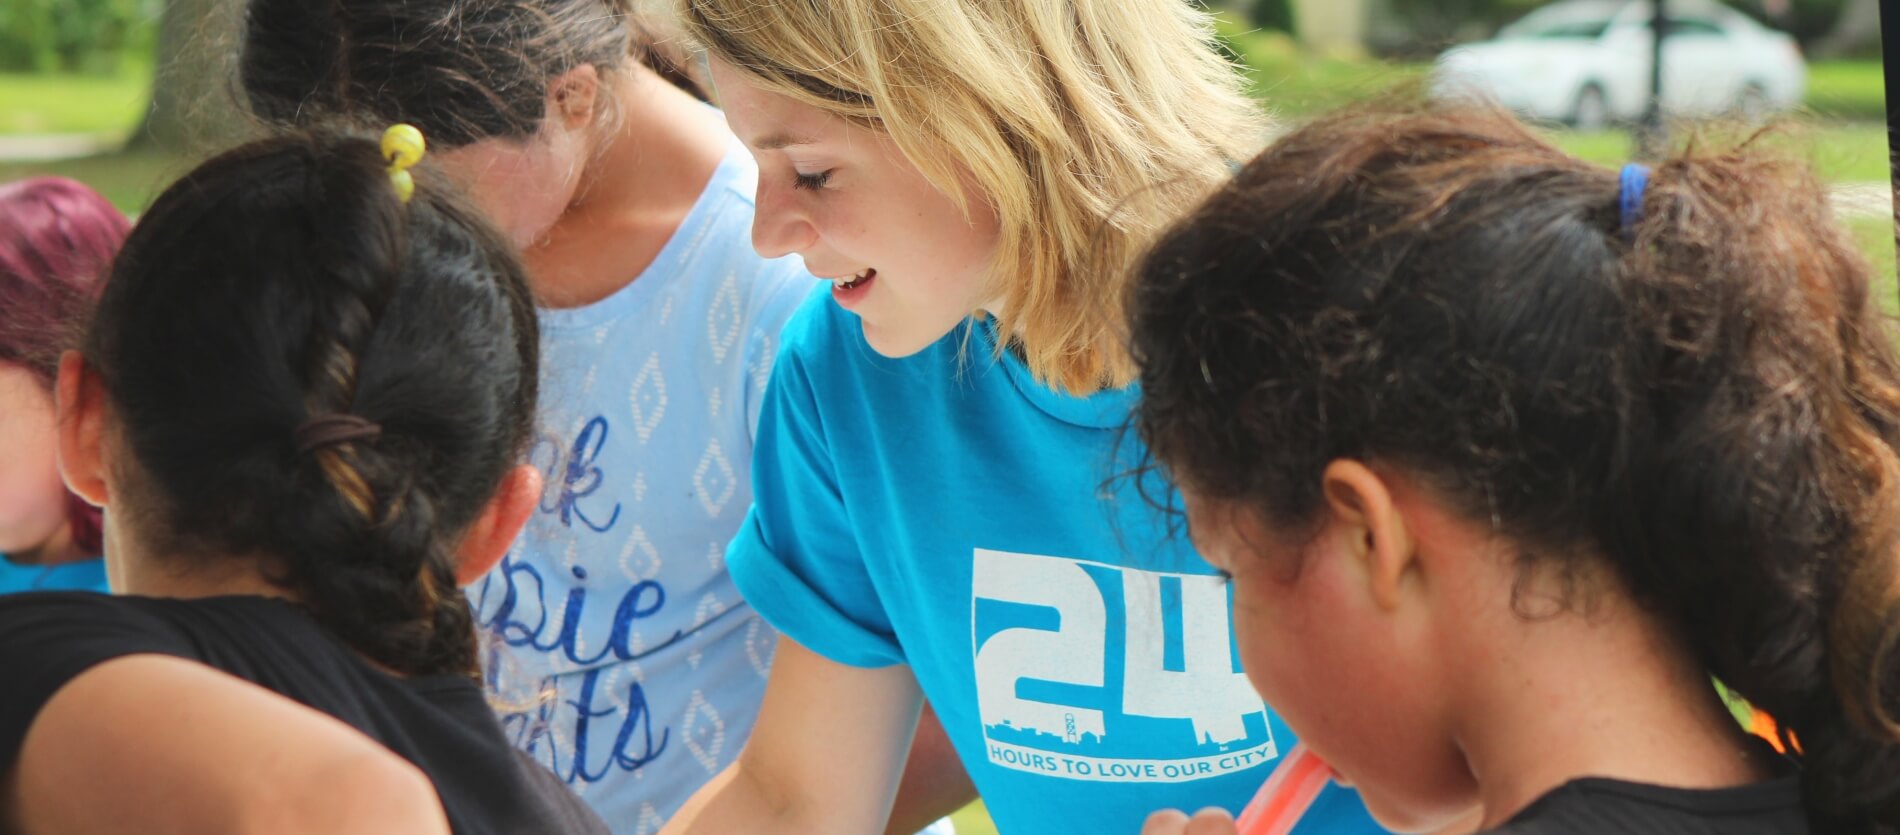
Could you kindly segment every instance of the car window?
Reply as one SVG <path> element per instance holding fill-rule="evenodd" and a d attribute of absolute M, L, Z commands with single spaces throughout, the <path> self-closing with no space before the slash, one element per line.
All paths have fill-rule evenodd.
<path fill-rule="evenodd" d="M 1522 36 L 1543 39 L 1595 39 L 1601 37 L 1610 25 L 1610 20 L 1578 20 L 1558 22 L 1522 32 Z"/>
<path fill-rule="evenodd" d="M 1711 21 L 1693 18 L 1675 18 L 1669 21 L 1669 31 L 1671 37 L 1686 36 L 1721 37 L 1726 34 L 1722 28 Z"/>
<path fill-rule="evenodd" d="M 1599 36 L 1608 29 L 1627 6 L 1613 0 L 1603 0 L 1603 2 L 1560 2 L 1538 8 L 1500 29 L 1497 34 L 1502 39 L 1546 38 L 1586 38 Z"/>

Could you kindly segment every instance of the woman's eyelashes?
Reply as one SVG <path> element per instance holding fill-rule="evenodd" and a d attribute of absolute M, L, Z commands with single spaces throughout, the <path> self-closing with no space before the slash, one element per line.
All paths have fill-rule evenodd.
<path fill-rule="evenodd" d="M 794 188 L 813 191 L 825 187 L 832 175 L 832 169 L 813 174 L 795 173 Z"/>

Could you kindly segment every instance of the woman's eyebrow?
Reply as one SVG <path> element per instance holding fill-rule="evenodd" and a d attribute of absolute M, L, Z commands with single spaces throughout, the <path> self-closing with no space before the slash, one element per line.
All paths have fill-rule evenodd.
<path fill-rule="evenodd" d="M 813 138 L 781 132 L 771 134 L 752 143 L 754 149 L 762 151 L 780 150 L 790 146 L 812 144 L 818 141 Z"/>

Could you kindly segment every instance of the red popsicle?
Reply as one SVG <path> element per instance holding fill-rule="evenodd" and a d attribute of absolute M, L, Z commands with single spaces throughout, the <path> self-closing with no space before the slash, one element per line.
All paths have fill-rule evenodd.
<path fill-rule="evenodd" d="M 1302 745 L 1296 744 L 1243 811 L 1237 823 L 1240 835 L 1288 835 L 1334 775 L 1332 768 Z"/>

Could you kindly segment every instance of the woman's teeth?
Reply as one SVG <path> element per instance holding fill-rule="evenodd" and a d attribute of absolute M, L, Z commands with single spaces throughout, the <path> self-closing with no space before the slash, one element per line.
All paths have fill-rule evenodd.
<path fill-rule="evenodd" d="M 854 275 L 851 279 L 841 282 L 839 286 L 845 289 L 850 289 L 854 288 L 875 275 L 876 269 L 868 269 Z"/>

